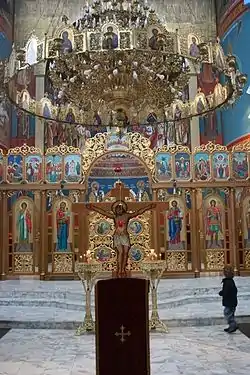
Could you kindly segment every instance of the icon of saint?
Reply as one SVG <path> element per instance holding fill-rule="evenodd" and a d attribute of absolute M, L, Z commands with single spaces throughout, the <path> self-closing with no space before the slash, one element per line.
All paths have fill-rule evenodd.
<path fill-rule="evenodd" d="M 174 199 L 171 203 L 171 207 L 168 213 L 168 217 L 169 237 L 169 248 L 171 249 L 176 247 L 176 246 L 180 248 L 181 242 L 181 233 L 182 227 L 183 215 L 181 210 L 178 206 L 178 202 Z"/>
<path fill-rule="evenodd" d="M 67 31 L 64 31 L 62 34 L 62 39 L 63 39 L 61 48 L 63 53 L 71 53 L 73 48 L 72 47 L 72 43 L 70 39 L 69 40 L 69 35 Z"/>
<path fill-rule="evenodd" d="M 68 251 L 68 241 L 70 225 L 70 214 L 68 210 L 67 206 L 65 202 L 61 202 L 56 214 L 57 234 L 57 242 L 56 249 L 57 251 L 66 252 Z"/>
<path fill-rule="evenodd" d="M 219 235 L 220 231 L 222 234 L 221 217 L 221 213 L 220 209 L 216 206 L 217 202 L 213 199 L 210 201 L 210 205 L 206 213 L 206 230 L 207 236 L 211 237 L 210 238 L 210 241 L 209 248 L 216 247 L 221 247 L 220 243 L 219 242 Z"/>
<path fill-rule="evenodd" d="M 19 251 L 30 251 L 30 247 L 29 245 L 31 241 L 30 242 L 30 238 L 32 231 L 32 218 L 26 202 L 22 202 L 17 216 L 17 220 L 16 224 L 17 228 L 17 239 L 16 237 L 17 246 L 16 250 Z"/>
<path fill-rule="evenodd" d="M 151 50 L 158 50 L 158 36 L 159 32 L 157 28 L 156 30 L 155 27 L 152 31 L 152 35 L 149 40 L 149 46 Z"/>
<path fill-rule="evenodd" d="M 195 57 L 199 56 L 200 53 L 199 50 L 197 43 L 197 41 L 195 37 L 192 37 L 192 43 L 190 44 L 189 53 L 191 57 Z"/>
<path fill-rule="evenodd" d="M 103 49 L 116 49 L 118 46 L 118 36 L 114 31 L 112 26 L 110 26 L 107 28 L 107 32 L 104 35 L 103 45 Z"/>

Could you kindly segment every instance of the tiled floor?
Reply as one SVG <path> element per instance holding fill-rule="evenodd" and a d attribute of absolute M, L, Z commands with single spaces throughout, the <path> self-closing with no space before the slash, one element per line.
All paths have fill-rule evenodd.
<path fill-rule="evenodd" d="M 232 335 L 224 334 L 222 325 L 213 327 L 177 328 L 172 328 L 168 334 L 151 334 L 151 375 L 159 375 L 250 375 L 250 340 L 238 332 Z M 74 332 L 67 330 L 23 330 L 13 329 L 0 340 L 0 375 L 95 375 L 95 359 L 94 336 L 90 335 L 78 337 L 74 336 Z"/>

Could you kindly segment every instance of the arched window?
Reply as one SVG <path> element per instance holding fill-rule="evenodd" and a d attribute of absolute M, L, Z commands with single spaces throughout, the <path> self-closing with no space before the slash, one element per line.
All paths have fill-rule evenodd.
<path fill-rule="evenodd" d="M 26 49 L 26 63 L 30 64 L 31 65 L 35 64 L 37 61 L 37 40 L 34 38 L 32 38 L 28 43 Z"/>

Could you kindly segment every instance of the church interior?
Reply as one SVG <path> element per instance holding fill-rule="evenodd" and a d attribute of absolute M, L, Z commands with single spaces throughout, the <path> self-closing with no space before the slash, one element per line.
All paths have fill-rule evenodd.
<path fill-rule="evenodd" d="M 249 374 L 250 302 L 250 85 L 249 49 L 250 1 L 241 0 L 0 0 L 0 375 L 104 375 L 118 373 L 183 375 Z M 232 335 L 225 334 L 222 301 L 219 295 L 224 267 L 231 267 L 238 290 L 238 304 L 235 315 L 240 328 Z"/>

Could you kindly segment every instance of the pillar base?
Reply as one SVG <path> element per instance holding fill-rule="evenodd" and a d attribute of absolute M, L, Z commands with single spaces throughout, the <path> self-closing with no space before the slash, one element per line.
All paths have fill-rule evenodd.
<path fill-rule="evenodd" d="M 194 277 L 196 278 L 200 278 L 200 272 L 196 269 L 194 273 Z"/>
<path fill-rule="evenodd" d="M 45 273 L 41 273 L 40 276 L 40 280 L 42 281 L 46 280 L 46 276 Z"/>

